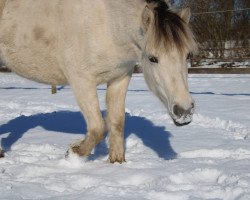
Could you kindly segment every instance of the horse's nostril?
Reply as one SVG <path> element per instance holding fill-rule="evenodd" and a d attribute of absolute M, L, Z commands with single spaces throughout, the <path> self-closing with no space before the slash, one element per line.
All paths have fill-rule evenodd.
<path fill-rule="evenodd" d="M 190 114 L 192 115 L 194 111 L 194 105 L 195 107 L 194 103 L 192 103 L 190 108 L 186 110 L 178 105 L 174 105 L 173 109 L 173 113 L 178 117 L 181 118 L 179 117 L 190 115 Z"/>
<path fill-rule="evenodd" d="M 173 108 L 173 111 L 176 116 L 180 117 L 184 115 L 185 111 L 183 108 L 177 105 L 176 104 Z"/>

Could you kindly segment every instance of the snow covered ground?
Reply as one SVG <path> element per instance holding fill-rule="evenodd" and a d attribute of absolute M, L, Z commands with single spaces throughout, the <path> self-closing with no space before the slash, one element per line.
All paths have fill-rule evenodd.
<path fill-rule="evenodd" d="M 196 61 L 194 65 L 196 67 L 213 68 L 245 68 L 250 67 L 250 59 L 243 61 L 239 62 L 233 61 L 223 61 L 225 62 L 220 61 L 217 59 L 202 59 L 197 63 Z M 191 67 L 191 63 L 189 63 L 189 67 Z"/>
<path fill-rule="evenodd" d="M 195 63 L 196 67 L 213 68 L 246 68 L 250 67 L 250 60 L 240 61 L 242 62 L 226 61 L 228 62 L 224 61 L 225 62 L 220 61 L 217 59 L 202 59 L 197 63 Z M 191 65 L 189 62 L 189 67 L 191 67 Z"/>
<path fill-rule="evenodd" d="M 164 200 L 197 200 L 201 199 L 250 200 L 250 75 L 237 76 L 233 75 L 192 75 L 189 79 L 192 95 L 196 101 L 197 107 L 193 123 L 188 126 L 179 128 L 175 127 L 162 105 L 148 90 L 141 75 L 134 75 L 128 92 L 126 108 L 126 163 L 113 165 L 106 162 L 108 151 L 107 142 L 103 141 L 88 159 L 81 159 L 73 156 L 68 159 L 63 158 L 68 145 L 77 139 L 84 137 L 86 126 L 71 91 L 69 87 L 61 88 L 56 95 L 50 95 L 50 87 L 25 80 L 13 74 L 0 74 L 0 138 L 7 151 L 5 158 L 0 159 L 0 198 L 5 200 L 12 199 L 76 199 L 139 200 L 143 199 Z M 98 90 L 102 110 L 105 111 L 105 87 L 101 86 Z"/>

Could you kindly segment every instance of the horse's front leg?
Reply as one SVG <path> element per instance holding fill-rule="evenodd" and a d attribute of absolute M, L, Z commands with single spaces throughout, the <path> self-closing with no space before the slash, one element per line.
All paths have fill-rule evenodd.
<path fill-rule="evenodd" d="M 71 81 L 70 84 L 73 90 L 78 103 L 86 121 L 88 131 L 86 136 L 84 140 L 71 145 L 70 150 L 79 155 L 80 156 L 86 156 L 90 155 L 93 148 L 103 139 L 104 135 L 105 128 L 105 124 L 100 111 L 99 103 L 96 89 L 96 85 L 87 80 L 85 80 L 81 77 L 77 78 L 77 74 Z"/>
<path fill-rule="evenodd" d="M 112 163 L 118 162 L 120 163 L 125 162 L 124 138 L 124 132 L 125 110 L 125 99 L 128 86 L 129 82 L 131 78 L 132 72 L 131 73 L 124 77 L 120 79 L 108 83 L 107 96 L 106 95 L 107 107 L 107 120 L 109 131 L 109 161 Z"/>

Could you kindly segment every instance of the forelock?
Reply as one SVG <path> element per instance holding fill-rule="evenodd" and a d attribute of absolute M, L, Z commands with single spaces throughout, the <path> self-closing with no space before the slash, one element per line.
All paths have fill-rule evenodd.
<path fill-rule="evenodd" d="M 157 47 L 162 44 L 164 45 L 165 49 L 170 49 L 174 47 L 176 47 L 179 51 L 183 52 L 184 50 L 191 51 L 189 52 L 195 51 L 196 47 L 196 43 L 194 37 L 194 36 L 189 26 L 177 13 L 172 10 L 167 2 L 163 0 L 146 0 L 146 3 L 148 3 L 154 14 L 154 22 L 153 27 L 154 37 L 155 46 Z"/>

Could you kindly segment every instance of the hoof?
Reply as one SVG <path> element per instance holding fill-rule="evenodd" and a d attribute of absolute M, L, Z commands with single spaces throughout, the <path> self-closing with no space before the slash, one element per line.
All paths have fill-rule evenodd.
<path fill-rule="evenodd" d="M 1 148 L 0 150 L 0 158 L 3 158 L 4 156 L 4 152 Z"/>
<path fill-rule="evenodd" d="M 109 157 L 108 161 L 111 163 L 118 163 L 122 164 L 122 163 L 126 162 L 125 157 L 125 153 L 123 149 L 122 148 L 118 148 L 114 149 L 111 148 L 109 151 Z"/>
<path fill-rule="evenodd" d="M 79 154 L 73 152 L 72 149 L 68 149 L 65 154 L 65 159 L 68 159 L 72 157 L 72 156 L 75 157 L 79 157 Z"/>
<path fill-rule="evenodd" d="M 82 141 L 80 141 L 80 140 L 70 145 L 69 149 L 67 150 L 65 154 L 65 158 L 69 157 L 70 155 L 74 154 L 81 155 L 79 153 L 80 145 Z"/>
<path fill-rule="evenodd" d="M 126 162 L 125 158 L 113 158 L 109 157 L 108 162 L 112 164 L 117 163 L 121 164 L 125 162 Z"/>
<path fill-rule="evenodd" d="M 72 154 L 77 154 L 77 155 L 82 157 L 82 156 L 86 157 L 90 155 L 91 153 L 90 149 L 88 147 L 85 143 L 85 141 L 82 141 L 80 140 L 70 145 L 69 150 L 66 152 L 66 157 L 67 155 L 67 154 L 74 153 Z"/>

